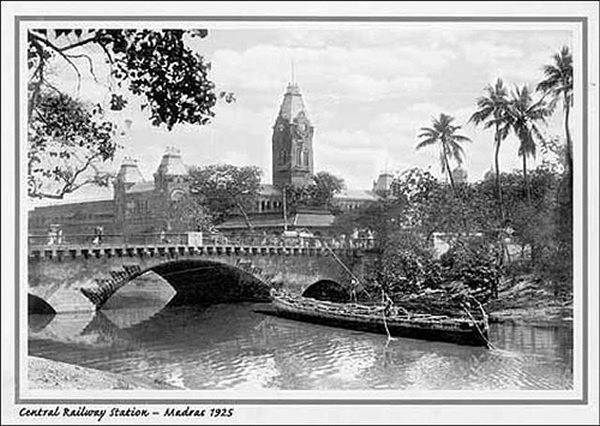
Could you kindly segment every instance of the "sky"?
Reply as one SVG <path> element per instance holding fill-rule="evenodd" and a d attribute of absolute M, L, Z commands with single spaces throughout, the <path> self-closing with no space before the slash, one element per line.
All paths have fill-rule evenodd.
<path fill-rule="evenodd" d="M 432 118 L 444 113 L 454 116 L 462 134 L 473 140 L 465 145 L 466 157 L 464 165 L 470 181 L 480 180 L 493 165 L 493 132 L 475 127 L 467 122 L 484 87 L 501 77 L 510 88 L 524 84 L 533 87 L 543 77 L 542 68 L 564 44 L 572 48 L 573 34 L 569 30 L 524 27 L 470 26 L 460 23 L 404 23 L 372 25 L 338 25 L 299 25 L 210 28 L 208 38 L 190 40 L 190 46 L 211 62 L 211 77 L 218 89 L 235 92 L 236 103 L 219 102 L 215 109 L 216 117 L 205 127 L 182 125 L 170 131 L 152 126 L 134 99 L 130 99 L 130 106 L 113 118 L 124 131 L 118 142 L 123 146 L 107 169 L 117 170 L 124 154 L 135 158 L 145 178 L 151 179 L 167 146 L 178 146 L 187 165 L 204 165 L 218 163 L 259 166 L 263 172 L 263 183 L 271 183 L 271 133 L 286 87 L 292 78 L 292 62 L 295 82 L 299 83 L 315 132 L 313 140 L 315 172 L 328 171 L 343 178 L 348 188 L 369 190 L 380 172 L 398 173 L 411 167 L 422 167 L 441 177 L 438 148 L 416 150 L 419 128 L 430 125 Z M 512 136 L 503 143 L 500 160 L 502 171 L 521 168 L 516 141 Z M 85 76 L 79 95 L 85 99 L 106 99 L 106 88 L 93 83 L 90 76 Z M 110 191 L 87 188 L 66 198 L 70 201 L 110 196 Z M 563 137 L 560 109 L 549 121 L 546 134 Z M 75 75 L 67 70 L 58 73 L 64 87 L 74 87 Z"/>

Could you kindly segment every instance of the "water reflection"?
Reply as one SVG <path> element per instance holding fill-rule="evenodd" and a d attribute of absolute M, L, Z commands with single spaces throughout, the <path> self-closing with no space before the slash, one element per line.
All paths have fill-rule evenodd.
<path fill-rule="evenodd" d="M 205 307 L 182 307 L 123 309 L 88 314 L 56 315 L 50 319 L 30 316 L 29 346 L 31 354 L 110 371 L 131 374 L 189 389 L 441 389 L 570 389 L 572 385 L 572 330 L 493 325 L 490 335 L 498 350 L 408 339 L 399 339 L 388 342 L 385 336 L 308 324 L 254 313 L 252 304 L 224 304 Z"/>

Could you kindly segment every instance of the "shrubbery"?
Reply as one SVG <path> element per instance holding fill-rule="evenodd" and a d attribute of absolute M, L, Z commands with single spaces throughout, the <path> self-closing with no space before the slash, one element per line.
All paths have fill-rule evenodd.
<path fill-rule="evenodd" d="M 380 264 L 376 265 L 373 278 L 370 287 L 377 294 L 383 289 L 390 294 L 392 298 L 398 298 L 410 294 L 421 293 L 428 290 L 444 290 L 451 293 L 465 292 L 477 295 L 481 301 L 496 295 L 501 274 L 499 258 L 500 253 L 487 243 L 480 241 L 461 240 L 438 260 L 434 259 L 433 254 L 426 241 L 417 234 L 405 232 L 396 236 L 388 245 L 382 253 Z"/>

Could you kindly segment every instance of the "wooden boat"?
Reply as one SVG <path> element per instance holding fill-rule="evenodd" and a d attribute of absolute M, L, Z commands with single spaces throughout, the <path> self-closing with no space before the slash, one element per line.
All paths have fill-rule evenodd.
<path fill-rule="evenodd" d="M 305 297 L 289 295 L 277 292 L 272 294 L 273 312 L 262 312 L 282 317 L 301 321 L 349 329 L 384 334 L 395 337 L 403 337 L 436 341 L 441 341 L 473 346 L 489 346 L 487 316 L 483 310 L 471 312 L 465 308 L 463 316 L 453 316 L 422 313 L 411 313 L 401 308 L 395 307 L 391 309 L 387 309 L 381 306 L 369 306 L 352 303 L 338 303 L 321 301 Z"/>

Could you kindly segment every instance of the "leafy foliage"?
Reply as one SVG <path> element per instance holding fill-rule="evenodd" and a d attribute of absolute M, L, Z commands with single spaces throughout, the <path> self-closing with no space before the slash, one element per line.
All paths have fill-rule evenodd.
<path fill-rule="evenodd" d="M 81 103 L 62 93 L 46 92 L 39 94 L 28 128 L 29 149 L 28 154 L 28 195 L 32 197 L 59 198 L 85 185 L 91 184 L 108 185 L 111 176 L 94 169 L 96 163 L 108 160 L 113 156 L 117 146 L 113 138 L 114 128 L 110 122 L 100 120 L 99 107 L 93 108 L 91 112 Z"/>
<path fill-rule="evenodd" d="M 60 132 L 61 121 L 45 116 L 48 111 L 48 99 L 58 99 L 66 107 L 61 110 L 66 119 L 73 112 L 72 122 L 77 123 L 72 130 L 82 129 L 79 139 L 89 138 L 88 142 L 79 147 L 89 150 L 83 157 L 94 159 L 86 167 L 86 172 L 93 172 L 97 163 L 111 159 L 115 149 L 107 149 L 104 137 L 96 133 L 90 139 L 89 126 L 77 126 L 82 123 L 79 111 L 87 107 L 82 103 L 75 107 L 85 71 L 91 75 L 96 83 L 105 86 L 109 96 L 106 104 L 98 107 L 96 111 L 122 111 L 128 103 L 124 89 L 142 99 L 142 108 L 147 110 L 152 124 L 156 126 L 164 125 L 170 130 L 177 124 L 205 125 L 214 115 L 213 109 L 219 96 L 230 103 L 235 99 L 232 93 L 216 93 L 214 84 L 209 78 L 210 63 L 203 57 L 190 49 L 186 42 L 189 37 L 205 38 L 208 33 L 203 30 L 60 29 L 33 29 L 28 32 L 28 46 L 27 50 L 29 71 L 28 94 L 28 109 L 30 121 L 30 147 L 36 162 L 30 171 L 36 170 L 37 174 L 30 177 L 30 196 L 60 198 L 82 186 L 73 183 L 65 185 L 53 192 L 48 192 L 49 183 L 41 182 L 45 178 L 56 179 L 73 173 L 70 169 L 79 170 L 78 166 L 68 162 L 73 157 L 62 157 L 65 161 L 60 165 L 45 163 L 45 159 L 36 152 L 40 138 L 47 139 Z M 58 65 L 65 66 L 74 72 L 77 85 L 77 93 L 68 93 L 53 81 L 52 74 Z M 100 72 L 107 67 L 105 82 L 100 81 Z M 54 143 L 58 147 L 66 140 L 58 136 Z M 97 156 L 97 151 L 107 155 Z M 73 100 L 67 105 L 66 98 Z"/>
<path fill-rule="evenodd" d="M 216 224 L 220 223 L 239 212 L 245 216 L 248 226 L 252 227 L 246 212 L 257 199 L 260 189 L 261 170 L 255 166 L 238 167 L 233 165 L 222 164 L 194 168 L 190 172 L 190 192 L 200 199 L 214 219 Z"/>
<path fill-rule="evenodd" d="M 172 201 L 167 211 L 167 219 L 172 232 L 180 232 L 192 230 L 203 232 L 214 232 L 214 219 L 202 202 L 200 198 L 187 195 L 182 198 Z"/>
<path fill-rule="evenodd" d="M 325 171 L 320 171 L 312 178 L 312 182 L 307 185 L 299 187 L 289 186 L 285 187 L 287 208 L 291 210 L 301 207 L 333 209 L 332 201 L 335 194 L 339 193 L 344 189 L 345 185 L 343 179 Z"/>
<path fill-rule="evenodd" d="M 482 290 L 489 292 L 488 296 L 491 295 L 497 296 L 498 290 L 498 286 L 501 274 L 502 250 L 496 246 L 487 244 L 482 240 L 470 239 L 465 241 L 460 241 L 456 244 L 447 252 L 440 259 L 444 277 L 447 281 L 460 283 L 473 291 Z"/>
<path fill-rule="evenodd" d="M 537 85 L 536 89 L 547 95 L 551 96 L 550 111 L 552 111 L 558 101 L 562 99 L 563 103 L 564 121 L 566 145 L 567 172 L 572 185 L 572 141 L 569 126 L 569 121 L 570 109 L 573 104 L 573 60 L 571 50 L 565 45 L 560 51 L 553 56 L 553 64 L 544 66 L 543 70 L 545 78 Z"/>
<path fill-rule="evenodd" d="M 499 213 L 500 218 L 504 219 L 504 209 L 502 197 L 502 189 L 500 183 L 500 176 L 499 153 L 501 145 L 508 135 L 510 129 L 509 120 L 509 106 L 508 93 L 505 87 L 502 79 L 498 78 L 494 86 L 488 85 L 485 89 L 486 95 L 477 99 L 477 109 L 472 115 L 469 120 L 476 125 L 483 125 L 484 128 L 489 128 L 493 126 L 495 128 L 494 147 L 494 160 L 496 180 L 496 191 L 498 199 Z"/>
<path fill-rule="evenodd" d="M 456 133 L 462 126 L 453 125 L 454 117 L 442 113 L 439 117 L 433 119 L 432 127 L 426 127 L 420 128 L 421 132 L 418 136 L 421 140 L 417 146 L 417 150 L 432 145 L 439 143 L 440 147 L 440 161 L 442 168 L 447 174 L 450 180 L 451 186 L 455 191 L 455 185 L 449 162 L 450 159 L 455 160 L 459 165 L 462 164 L 464 153 L 461 143 L 471 141 L 468 137 Z"/>
<path fill-rule="evenodd" d="M 334 225 L 339 232 L 350 236 L 354 231 L 371 232 L 378 248 L 381 249 L 385 247 L 389 238 L 401 230 L 401 226 L 404 215 L 404 206 L 399 200 L 391 198 L 385 198 L 364 206 L 358 209 L 344 212 L 335 217 Z"/>
<path fill-rule="evenodd" d="M 527 86 L 525 85 L 520 88 L 518 86 L 512 94 L 508 111 L 508 123 L 520 142 L 518 153 L 523 159 L 523 177 L 527 195 L 530 196 L 529 191 L 529 183 L 527 177 L 527 158 L 531 156 L 535 157 L 536 153 L 536 141 L 543 141 L 544 138 L 537 124 L 540 121 L 545 122 L 549 112 L 548 108 L 543 99 L 534 100 Z"/>

